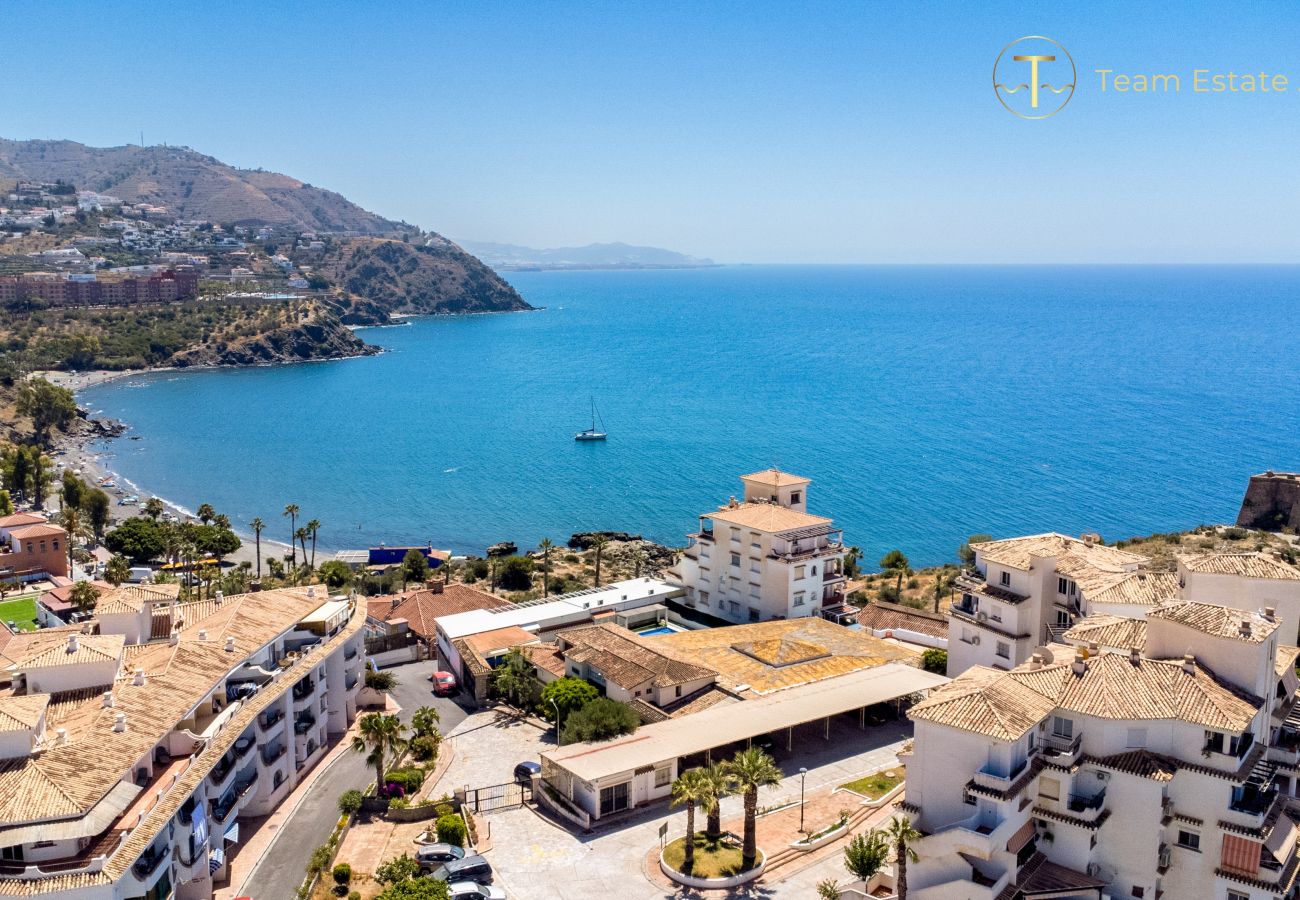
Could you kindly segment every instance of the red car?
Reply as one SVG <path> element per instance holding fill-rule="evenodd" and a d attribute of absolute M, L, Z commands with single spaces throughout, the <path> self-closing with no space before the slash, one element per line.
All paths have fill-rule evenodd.
<path fill-rule="evenodd" d="M 434 693 L 440 696 L 445 696 L 453 694 L 458 690 L 458 683 L 454 674 L 444 671 L 437 671 L 430 675 L 430 679 L 434 684 Z"/>

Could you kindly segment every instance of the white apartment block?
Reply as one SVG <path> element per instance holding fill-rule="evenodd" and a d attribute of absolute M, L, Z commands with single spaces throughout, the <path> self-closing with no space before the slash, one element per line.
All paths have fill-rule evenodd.
<path fill-rule="evenodd" d="M 686 605 L 734 624 L 820 615 L 832 618 L 853 610 L 845 606 L 842 532 L 831 519 L 807 513 L 809 479 L 773 470 L 740 476 L 744 487 L 743 502 L 732 497 L 727 504 L 700 516 L 700 530 L 688 536 L 688 545 L 679 560 L 667 574 L 669 579 L 683 585 Z"/>
<path fill-rule="evenodd" d="M 1176 572 L 1149 571 L 1147 557 L 1106 546 L 1094 537 L 1075 538 L 1052 533 L 973 544 L 975 567 L 959 576 L 954 585 L 961 596 L 950 608 L 948 675 L 954 676 L 977 664 L 1006 670 L 1026 662 L 1037 647 L 1060 639 L 1081 617 L 1102 615 L 1142 619 L 1149 610 L 1175 600 L 1194 600 L 1255 612 L 1269 606 L 1276 610 L 1286 641 L 1295 643 L 1300 622 L 1300 570 L 1263 553 L 1209 553 L 1179 556 Z"/>
<path fill-rule="evenodd" d="M 1300 861 L 1297 855 L 1297 780 L 1300 776 L 1300 717 L 1296 710 L 1296 648 L 1281 645 L 1275 616 L 1194 602 L 1174 602 L 1152 611 L 1141 625 L 1145 647 L 1120 652 L 1052 644 L 1008 672 L 976 665 L 911 709 L 915 730 L 904 809 L 924 836 L 912 845 L 919 857 L 908 869 L 910 900 L 1011 900 L 1017 898 L 1276 900 L 1293 897 Z"/>
<path fill-rule="evenodd" d="M 351 600 L 330 600 L 322 589 L 298 588 L 178 604 L 173 587 L 127 585 L 101 597 L 96 617 L 85 625 L 0 637 L 0 896 L 35 896 L 82 900 L 206 900 L 227 871 L 226 853 L 243 819 L 268 815 L 282 802 L 356 716 L 358 692 L 364 684 L 363 609 Z"/>

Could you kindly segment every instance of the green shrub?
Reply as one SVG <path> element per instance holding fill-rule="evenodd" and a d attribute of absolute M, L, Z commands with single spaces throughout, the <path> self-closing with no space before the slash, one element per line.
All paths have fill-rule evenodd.
<path fill-rule="evenodd" d="M 328 868 L 333 857 L 333 848 L 329 845 L 323 845 L 318 847 L 314 850 L 309 858 L 307 869 L 308 874 L 311 875 L 321 872 Z"/>
<path fill-rule="evenodd" d="M 341 886 L 349 884 L 352 879 L 352 868 L 347 862 L 336 864 L 332 870 L 332 876 L 335 883 Z"/>
<path fill-rule="evenodd" d="M 347 900 L 362 900 L 361 895 L 359 891 L 350 891 L 348 895 Z"/>
<path fill-rule="evenodd" d="M 406 809 L 410 807 L 410 802 L 404 798 L 398 797 L 390 800 L 388 805 L 390 809 Z"/>
<path fill-rule="evenodd" d="M 361 807 L 363 799 L 362 793 L 358 790 L 350 790 L 344 792 L 339 798 L 337 803 L 339 811 L 345 816 L 349 816 L 353 815 L 359 811 Z"/>
<path fill-rule="evenodd" d="M 463 847 L 465 842 L 466 828 L 464 821 L 459 815 L 453 814 L 441 816 L 436 820 L 435 827 L 439 842 L 448 843 Z"/>
<path fill-rule="evenodd" d="M 922 668 L 926 671 L 945 675 L 947 667 L 948 657 L 947 651 L 940 649 L 930 649 L 923 652 L 922 657 Z"/>
<path fill-rule="evenodd" d="M 1245 539 L 1249 532 L 1244 528 L 1236 526 L 1232 526 L 1224 530 L 1223 535 L 1228 540 L 1236 541 Z"/>
<path fill-rule="evenodd" d="M 411 857 L 405 854 L 380 865 L 376 869 L 374 875 L 375 880 L 381 884 L 397 884 L 415 877 L 420 871 L 418 863 Z"/>
<path fill-rule="evenodd" d="M 451 804 L 443 802 L 439 802 L 435 810 L 438 818 L 453 815 L 455 814 L 455 809 Z"/>
<path fill-rule="evenodd" d="M 625 704 L 601 696 L 565 718 L 563 728 L 563 743 L 607 740 L 613 737 L 634 732 L 641 722 L 637 713 Z"/>
<path fill-rule="evenodd" d="M 425 777 L 424 772 L 417 768 L 406 767 L 408 768 L 394 769 L 389 771 L 386 776 L 386 782 L 397 785 L 403 789 L 404 794 L 409 795 L 417 792 L 422 785 Z"/>
<path fill-rule="evenodd" d="M 409 743 L 409 749 L 413 758 L 422 762 L 435 762 L 439 752 L 440 736 L 434 735 L 426 735 L 413 738 Z"/>

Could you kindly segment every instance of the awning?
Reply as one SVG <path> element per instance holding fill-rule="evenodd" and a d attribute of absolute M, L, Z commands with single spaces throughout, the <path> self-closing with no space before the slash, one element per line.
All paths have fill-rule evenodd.
<path fill-rule="evenodd" d="M 225 857 L 224 850 L 220 849 L 215 849 L 210 852 L 209 861 L 209 871 L 214 874 L 217 870 L 221 868 L 225 861 Z"/>
<path fill-rule="evenodd" d="M 237 843 L 239 839 L 239 825 L 237 821 L 228 827 L 224 833 L 224 837 L 227 842 L 233 843 Z"/>
<path fill-rule="evenodd" d="M 1031 818 L 1025 822 L 1025 824 L 1015 832 L 1009 840 L 1007 846 L 1007 850 L 1012 853 L 1018 853 L 1030 840 L 1034 838 L 1036 831 L 1035 821 Z"/>

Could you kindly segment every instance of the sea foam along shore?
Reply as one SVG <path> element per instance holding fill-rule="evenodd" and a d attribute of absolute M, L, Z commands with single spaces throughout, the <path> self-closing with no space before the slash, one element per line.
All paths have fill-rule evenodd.
<path fill-rule="evenodd" d="M 57 441 L 55 447 L 56 458 L 62 467 L 77 472 L 88 483 L 100 486 L 111 497 L 114 519 L 119 520 L 138 514 L 139 506 L 118 506 L 120 499 L 133 495 L 143 500 L 156 495 L 114 471 L 104 458 L 90 447 L 90 443 L 104 438 L 82 434 L 65 436 Z M 33 373 L 76 393 L 88 387 L 138 375 L 181 370 L 161 368 L 144 370 L 98 371 L 72 373 L 59 371 Z M 232 524 L 243 545 L 227 558 L 234 563 L 248 561 L 256 567 L 256 543 L 247 523 L 237 522 Z M 287 554 L 290 548 L 288 544 L 268 538 L 264 532 L 261 542 L 263 558 Z M 159 497 L 166 509 L 183 520 L 195 518 L 194 511 L 166 498 Z M 104 486 L 105 481 L 114 483 L 113 487 Z"/>

